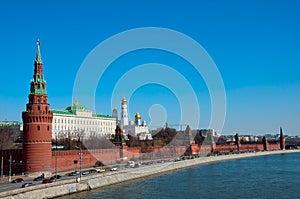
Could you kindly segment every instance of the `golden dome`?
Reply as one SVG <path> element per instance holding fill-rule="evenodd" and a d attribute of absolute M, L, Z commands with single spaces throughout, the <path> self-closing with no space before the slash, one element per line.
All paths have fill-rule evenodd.
<path fill-rule="evenodd" d="M 117 109 L 115 107 L 113 110 L 113 113 L 117 113 Z"/>
<path fill-rule="evenodd" d="M 139 113 L 137 113 L 136 112 L 135 119 L 141 119 L 141 117 Z"/>
<path fill-rule="evenodd" d="M 125 97 L 122 99 L 122 105 L 127 104 L 127 101 Z"/>
<path fill-rule="evenodd" d="M 73 104 L 73 106 L 80 106 L 80 104 L 77 99 Z"/>

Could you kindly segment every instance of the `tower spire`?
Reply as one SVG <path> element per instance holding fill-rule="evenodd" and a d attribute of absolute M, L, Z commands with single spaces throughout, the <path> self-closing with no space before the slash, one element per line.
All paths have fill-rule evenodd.
<path fill-rule="evenodd" d="M 42 63 L 41 55 L 40 48 L 40 41 L 38 38 L 37 42 L 37 46 L 36 57 L 35 62 L 40 63 Z"/>
<path fill-rule="evenodd" d="M 43 65 L 41 57 L 40 48 L 40 41 L 38 38 L 37 42 L 37 46 L 36 57 L 34 63 L 34 72 L 33 79 L 31 82 L 30 94 L 47 94 L 46 89 L 46 83 L 44 79 L 43 72 Z"/>

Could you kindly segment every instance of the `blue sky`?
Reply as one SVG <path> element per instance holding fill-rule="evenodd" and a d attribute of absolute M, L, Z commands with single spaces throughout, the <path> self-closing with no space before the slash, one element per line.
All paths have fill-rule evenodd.
<path fill-rule="evenodd" d="M 300 91 L 300 41 L 299 37 L 300 33 L 300 5 L 299 1 L 182 1 L 163 1 L 150 1 L 53 1 L 46 2 L 36 1 L 9 1 L 0 3 L 0 58 L 1 62 L 0 97 L 0 120 L 21 120 L 21 113 L 25 108 L 29 91 L 29 83 L 32 77 L 37 38 L 41 39 L 41 51 L 44 64 L 44 71 L 51 108 L 63 109 L 72 103 L 73 86 L 77 72 L 87 55 L 102 41 L 120 32 L 135 28 L 146 27 L 160 27 L 172 29 L 183 33 L 194 39 L 204 47 L 216 64 L 222 77 L 226 91 L 227 101 L 226 119 L 222 134 L 232 134 L 236 132 L 247 134 L 276 133 L 281 125 L 287 134 L 299 134 Z M 206 128 L 210 117 L 210 101 L 206 86 L 200 76 L 196 75 L 183 61 L 175 55 L 153 50 L 133 52 L 121 57 L 110 66 L 99 83 L 96 94 L 96 112 L 107 114 L 111 114 L 111 93 L 114 85 L 121 76 L 137 64 L 153 62 L 161 62 L 179 70 L 192 84 L 199 82 L 198 86 L 193 86 L 200 104 L 201 116 L 201 127 Z M 168 113 L 166 117 L 162 116 L 162 109 L 156 106 L 158 112 L 157 118 L 165 119 L 174 125 L 178 123 L 178 102 L 175 95 L 167 88 L 157 85 L 148 85 L 139 88 L 130 98 L 130 118 L 134 116 L 135 112 L 140 112 L 143 118 L 150 124 L 149 109 L 153 104 L 161 104 Z M 113 105 L 120 110 L 120 104 Z M 180 94 L 185 95 L 184 90 Z"/>

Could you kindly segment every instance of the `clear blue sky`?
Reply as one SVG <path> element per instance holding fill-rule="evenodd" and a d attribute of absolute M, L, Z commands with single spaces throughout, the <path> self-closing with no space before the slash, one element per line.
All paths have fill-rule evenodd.
<path fill-rule="evenodd" d="M 0 58 L 1 62 L 0 97 L 0 120 L 21 120 L 21 113 L 25 108 L 29 91 L 29 83 L 32 77 L 36 46 L 36 39 L 40 37 L 42 58 L 44 63 L 44 71 L 51 108 L 63 109 L 72 103 L 73 84 L 78 70 L 81 64 L 91 50 L 104 40 L 115 34 L 129 29 L 149 26 L 169 28 L 183 33 L 194 39 L 202 45 L 210 55 L 216 64 L 224 81 L 227 98 L 227 116 L 222 134 L 232 134 L 236 132 L 247 134 L 276 133 L 281 125 L 287 135 L 300 134 L 299 114 L 300 110 L 300 38 L 300 2 L 295 0 L 291 1 L 259 1 L 160 1 L 156 0 L 144 1 L 51 1 L 47 3 L 40 1 L 12 1 L 0 2 Z M 106 76 L 99 83 L 96 95 L 96 111 L 100 113 L 111 114 L 110 96 L 106 95 L 110 93 L 114 83 L 122 76 L 123 69 L 119 68 L 124 64 L 128 69 L 138 64 L 147 63 L 153 59 L 157 62 L 162 61 L 162 56 L 168 60 L 164 64 L 168 63 L 176 68 L 176 63 L 184 64 L 176 56 L 172 56 L 165 52 L 150 51 L 138 52 L 126 55 L 108 69 Z M 135 112 L 140 112 L 143 118 L 149 123 L 148 109 L 154 104 L 161 104 L 165 106 L 169 123 L 176 123 L 178 115 L 172 113 L 172 107 L 178 106 L 176 99 L 168 89 L 157 85 L 150 85 L 139 88 L 131 97 L 130 104 L 130 118 L 134 116 Z M 201 103 L 201 110 L 202 128 L 206 127 L 210 116 L 209 99 L 205 86 L 195 88 Z M 192 71 L 182 69 L 181 73 L 187 78 L 195 78 Z M 120 110 L 120 103 L 114 106 Z"/>

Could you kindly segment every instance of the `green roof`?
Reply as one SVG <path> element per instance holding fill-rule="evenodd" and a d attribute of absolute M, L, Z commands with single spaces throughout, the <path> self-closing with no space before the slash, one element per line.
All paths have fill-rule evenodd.
<path fill-rule="evenodd" d="M 109 118 L 114 118 L 112 116 L 100 114 L 94 114 L 91 116 L 96 117 Z"/>
<path fill-rule="evenodd" d="M 74 110 L 87 111 L 86 107 L 80 105 L 80 104 L 77 99 L 73 104 L 72 106 L 68 106 L 65 110 L 50 110 L 54 113 L 59 114 L 71 115 L 75 115 L 73 113 Z M 103 118 L 113 118 L 113 117 L 108 115 L 98 114 L 95 113 L 91 115 L 94 117 Z"/>
<path fill-rule="evenodd" d="M 65 110 L 58 110 L 54 109 L 50 111 L 56 114 L 73 115 L 75 115 L 71 112 L 73 111 Z M 112 116 L 100 114 L 92 114 L 93 117 L 106 118 L 113 118 Z"/>
<path fill-rule="evenodd" d="M 36 60 L 35 61 L 39 63 L 42 63 L 42 61 L 40 49 L 40 41 L 38 38 L 37 42 L 38 48 L 37 49 L 36 56 Z"/>
<path fill-rule="evenodd" d="M 58 114 L 72 115 L 73 115 L 73 113 L 67 110 L 49 110 L 52 112 Z"/>
<path fill-rule="evenodd" d="M 2 121 L 1 123 L 0 121 L 0 126 L 21 126 L 23 123 L 16 121 Z"/>

